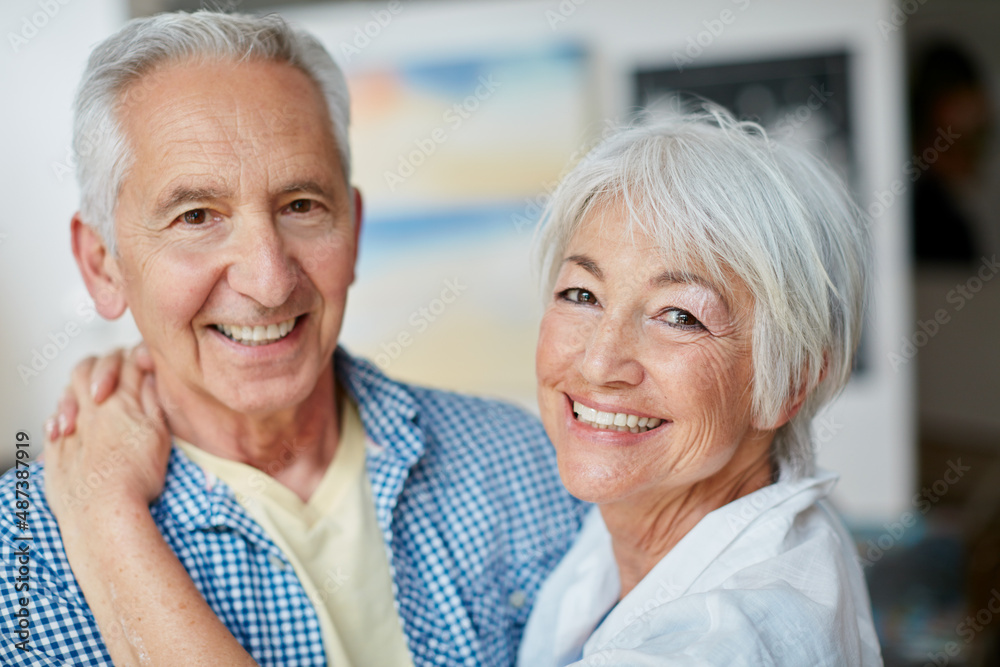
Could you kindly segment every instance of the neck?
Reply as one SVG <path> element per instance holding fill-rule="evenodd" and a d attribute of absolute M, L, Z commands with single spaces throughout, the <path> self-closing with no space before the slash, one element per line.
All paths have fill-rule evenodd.
<path fill-rule="evenodd" d="M 620 599 L 624 598 L 681 539 L 709 513 L 723 506 L 770 484 L 773 472 L 770 457 L 770 438 L 758 441 L 744 442 L 730 462 L 715 474 L 691 484 L 667 490 L 659 489 L 642 497 L 631 497 L 599 506 L 602 517 L 610 533 L 621 584 Z"/>
<path fill-rule="evenodd" d="M 332 364 L 329 364 L 311 394 L 300 404 L 270 413 L 250 415 L 234 411 L 219 403 L 163 383 L 157 385 L 170 432 L 213 455 L 249 465 L 271 476 L 294 492 L 305 502 L 311 497 L 335 454 L 339 443 L 339 402 Z"/>

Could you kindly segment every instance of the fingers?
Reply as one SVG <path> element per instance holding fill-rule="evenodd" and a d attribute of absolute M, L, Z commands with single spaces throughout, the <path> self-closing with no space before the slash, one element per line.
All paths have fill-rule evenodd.
<path fill-rule="evenodd" d="M 141 400 L 142 385 L 144 372 L 136 362 L 136 349 L 132 349 L 126 356 L 121 368 L 119 383 L 119 387 L 122 392 L 127 395 L 135 398 L 138 404 Z"/>
<path fill-rule="evenodd" d="M 155 370 L 152 356 L 147 345 L 143 341 L 133 349 L 135 361 L 142 371 L 147 373 L 151 373 Z"/>
<path fill-rule="evenodd" d="M 92 373 L 93 369 L 97 362 L 97 357 L 89 356 L 79 362 L 74 368 L 71 374 L 71 381 L 69 386 L 66 390 L 66 394 L 73 394 L 77 402 L 88 402 L 92 400 L 90 389 Z"/>
<path fill-rule="evenodd" d="M 154 375 L 146 374 L 142 382 L 141 393 L 141 403 L 144 414 L 159 423 L 164 422 L 164 417 L 161 409 L 156 391 Z"/>
<path fill-rule="evenodd" d="M 64 392 L 57 406 L 57 413 L 53 418 L 54 422 L 52 432 L 49 439 L 54 440 L 59 437 L 63 437 L 72 434 L 76 428 L 76 421 L 79 409 L 79 405 L 75 395 L 71 387 L 67 387 Z"/>
<path fill-rule="evenodd" d="M 120 347 L 109 354 L 98 359 L 91 369 L 89 392 L 95 403 L 99 404 L 112 394 L 118 384 L 124 357 L 124 351 Z"/>

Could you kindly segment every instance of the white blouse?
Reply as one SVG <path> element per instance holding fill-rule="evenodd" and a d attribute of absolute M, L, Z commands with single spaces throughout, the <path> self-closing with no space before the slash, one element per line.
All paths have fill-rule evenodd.
<path fill-rule="evenodd" d="M 562 667 L 568 664 L 630 666 L 672 665 L 777 666 L 799 667 L 836 666 L 864 667 L 883 665 L 872 620 L 869 598 L 853 541 L 824 498 L 836 483 L 837 475 L 822 473 L 814 477 L 774 483 L 706 515 L 617 606 L 620 587 L 610 536 L 597 508 L 591 510 L 574 545 L 543 586 L 527 626 L 519 653 L 519 665 L 526 667 Z"/>

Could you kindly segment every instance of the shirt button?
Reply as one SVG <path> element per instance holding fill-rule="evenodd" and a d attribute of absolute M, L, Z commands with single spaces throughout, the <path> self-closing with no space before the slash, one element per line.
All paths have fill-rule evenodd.
<path fill-rule="evenodd" d="M 522 591 L 519 590 L 512 592 L 508 599 L 509 604 L 514 608 L 519 609 L 525 605 L 527 601 L 527 595 Z"/>
<path fill-rule="evenodd" d="M 272 567 L 280 571 L 284 571 L 288 568 L 288 564 L 282 559 L 274 554 L 268 554 L 268 560 Z"/>

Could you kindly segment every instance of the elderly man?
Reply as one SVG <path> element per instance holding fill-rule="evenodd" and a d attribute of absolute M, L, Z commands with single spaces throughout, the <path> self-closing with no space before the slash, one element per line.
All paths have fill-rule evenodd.
<path fill-rule="evenodd" d="M 26 476 L 11 470 L 0 483 L 0 495 L 8 506 L 0 520 L 7 627 L 0 663 L 26 665 L 165 664 L 171 650 L 177 664 L 212 664 L 231 647 L 198 645 L 201 628 L 220 621 L 252 660 L 268 665 L 511 665 L 535 592 L 578 528 L 576 505 L 561 487 L 550 449 L 538 421 L 509 406 L 398 384 L 336 347 L 348 288 L 353 281 L 362 200 L 349 185 L 348 100 L 343 75 L 317 41 L 272 17 L 257 18 L 202 12 L 135 20 L 94 49 L 81 85 L 74 124 L 82 204 L 72 223 L 73 253 L 101 315 L 115 319 L 130 309 L 155 365 L 155 386 L 128 365 L 121 382 L 141 386 L 142 404 L 112 396 L 112 409 L 163 417 L 173 438 L 164 484 L 116 486 L 105 479 L 130 458 L 109 458 L 69 494 L 35 495 L 26 525 L 15 518 L 16 489 Z M 152 579 L 198 588 L 205 608 L 144 610 L 143 585 Z M 51 470 L 34 464 L 28 472 L 38 489 L 68 450 L 60 450 Z M 162 534 L 162 550 L 148 548 L 150 531 Z M 163 436 L 156 427 L 123 438 Z M 121 589 L 104 580 L 111 568 Z"/>

